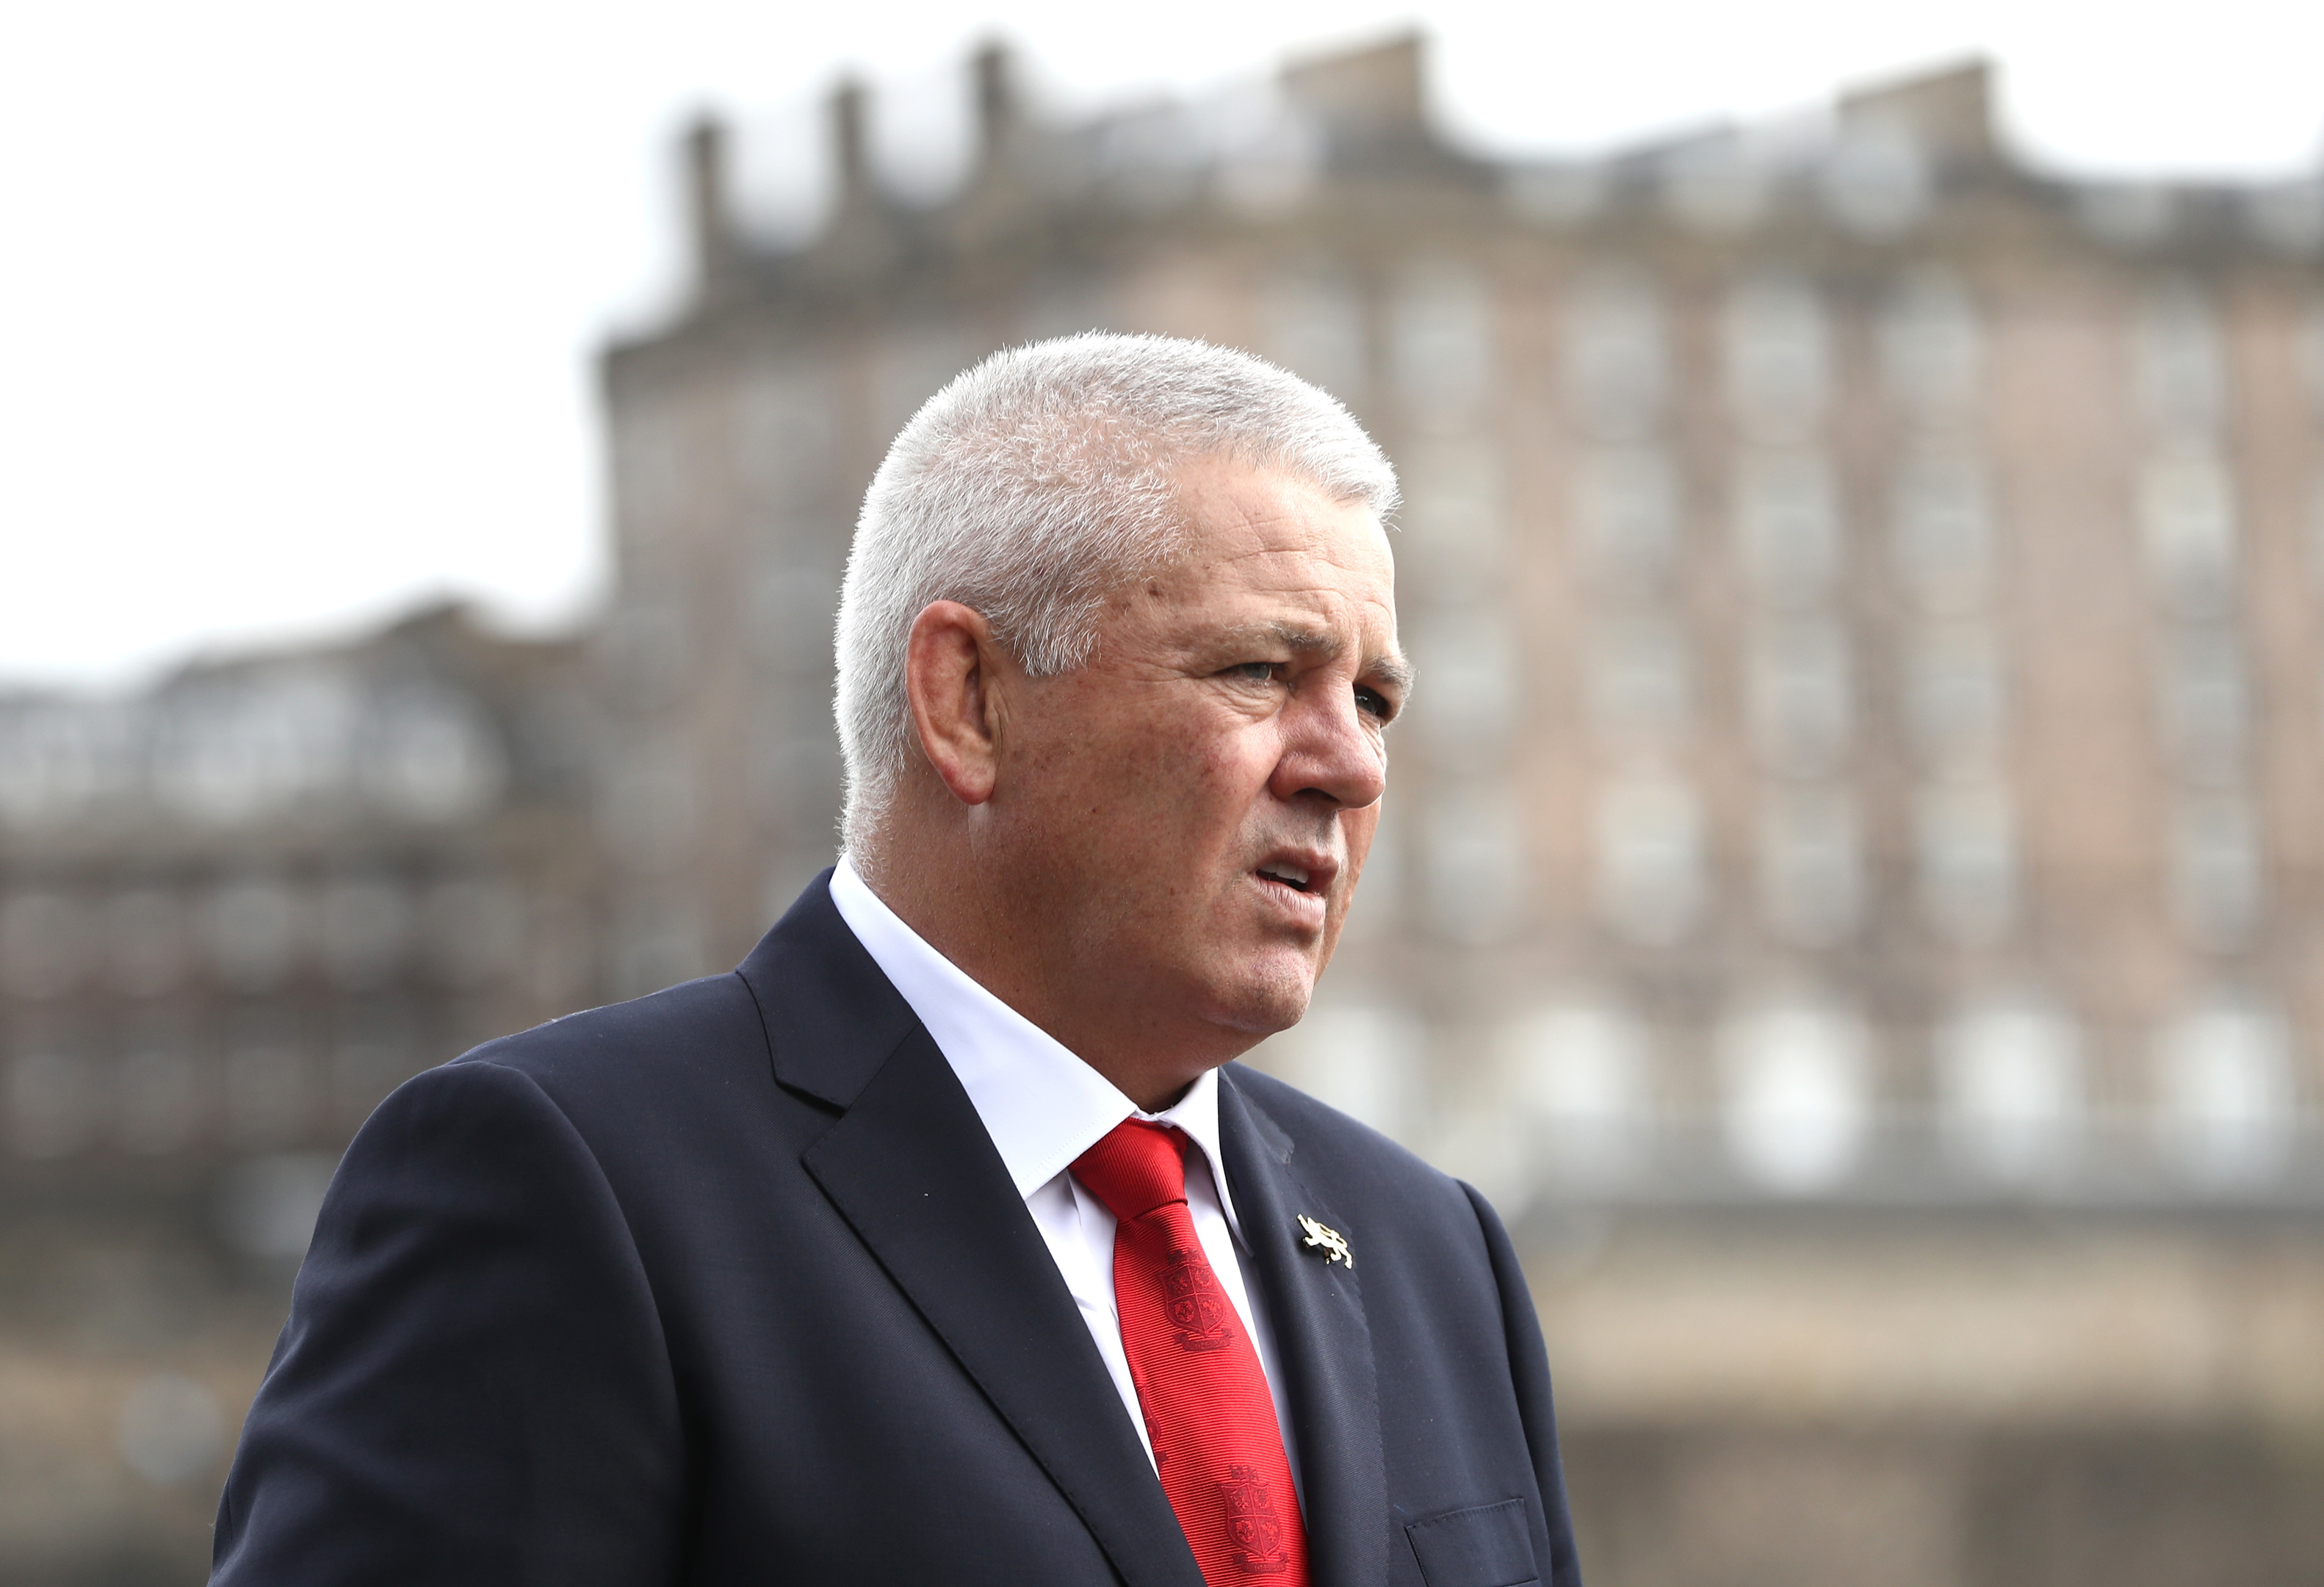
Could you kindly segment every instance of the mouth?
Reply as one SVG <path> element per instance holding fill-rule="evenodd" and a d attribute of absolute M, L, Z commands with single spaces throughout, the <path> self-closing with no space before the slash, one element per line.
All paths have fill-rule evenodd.
<path fill-rule="evenodd" d="M 1299 894 L 1316 898 L 1319 903 L 1336 875 L 1337 864 L 1323 855 L 1306 853 L 1277 853 L 1257 866 L 1253 873 L 1261 885 L 1282 894 Z"/>

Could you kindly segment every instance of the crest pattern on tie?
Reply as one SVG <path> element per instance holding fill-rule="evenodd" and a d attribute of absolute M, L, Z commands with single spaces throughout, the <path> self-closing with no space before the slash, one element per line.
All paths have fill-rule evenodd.
<path fill-rule="evenodd" d="M 1128 1119 L 1075 1161 L 1071 1171 L 1115 1215 L 1114 1285 L 1124 1349 L 1156 1456 L 1160 1481 L 1209 1587 L 1307 1587 L 1306 1540 L 1282 1437 L 1258 1353 L 1195 1235 L 1185 1193 L 1185 1136 L 1175 1128 Z"/>

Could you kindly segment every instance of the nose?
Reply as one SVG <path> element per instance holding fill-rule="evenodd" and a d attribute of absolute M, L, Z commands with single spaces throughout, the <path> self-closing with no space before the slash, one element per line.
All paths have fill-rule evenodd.
<path fill-rule="evenodd" d="M 1333 687 L 1303 690 L 1285 714 L 1282 749 L 1269 786 L 1277 798 L 1288 802 L 1320 798 L 1338 809 L 1359 809 L 1375 804 L 1385 793 L 1386 750 L 1377 727 L 1370 724 L 1356 705 L 1353 690 L 1342 682 Z"/>

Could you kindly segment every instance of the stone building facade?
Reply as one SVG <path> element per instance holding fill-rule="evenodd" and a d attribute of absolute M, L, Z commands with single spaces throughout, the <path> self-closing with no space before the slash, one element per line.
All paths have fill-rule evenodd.
<path fill-rule="evenodd" d="M 598 985 L 594 711 L 576 642 L 506 641 L 482 632 L 460 608 L 440 608 L 358 643 L 189 666 L 147 695 L 109 700 L 32 696 L 0 699 L 0 998 L 8 1036 L 7 1176 L 28 1186 L 100 1168 L 108 1177 L 176 1176 L 251 1153 L 336 1149 L 394 1084 L 455 1050 L 585 1002 Z"/>
<path fill-rule="evenodd" d="M 830 617 L 853 512 L 884 445 L 918 403 L 982 354 L 1027 338 L 1095 328 L 1191 335 L 1259 350 L 1342 396 L 1397 461 L 1408 494 L 1397 536 L 1403 635 L 1422 672 L 1366 892 L 1315 1011 L 1256 1056 L 1486 1186 L 1517 1217 L 1558 1370 L 1583 1544 L 1601 1583 L 2298 1580 L 2324 1558 L 2310 1509 L 2324 1427 L 2319 882 L 2324 864 L 2324 180 L 2234 188 L 2073 181 L 2028 169 L 1995 139 L 1986 70 L 1972 65 L 1852 95 L 1806 122 L 1714 131 L 1586 161 L 1493 161 L 1447 144 L 1427 120 L 1416 42 L 1294 65 L 1266 87 L 1057 125 L 1028 112 L 999 51 L 973 62 L 974 158 L 948 198 L 907 203 L 872 167 L 866 91 L 844 85 L 828 105 L 835 198 L 809 242 L 755 235 L 748 147 L 708 124 L 688 143 L 698 290 L 672 323 L 606 355 L 621 581 L 598 654 L 617 739 L 641 748 L 606 793 L 615 977 L 627 989 L 733 960 L 833 851 L 840 780 L 828 716 Z"/>
<path fill-rule="evenodd" d="M 678 312 L 603 360 L 616 577 L 604 618 L 569 641 L 510 642 L 446 610 L 350 644 L 198 665 L 133 700 L 0 697 L 0 1581 L 191 1582 L 233 1414 L 256 1379 L 320 1180 L 362 1114 L 400 1077 L 500 1030 L 731 964 L 835 850 L 841 780 L 830 710 L 832 612 L 856 505 L 886 444 L 920 401 L 991 349 L 1088 328 L 1188 334 L 1261 351 L 1344 398 L 1398 464 L 1400 616 L 1421 677 L 1365 892 L 1315 1011 L 1256 1056 L 1484 1186 L 1513 1217 L 1550 1336 L 1586 1560 L 1599 1587 L 2304 1581 L 2324 1562 L 2311 1496 L 2324 1477 L 2324 178 L 2241 187 L 2073 181 L 2028 169 L 1994 137 L 1986 71 L 1972 65 L 1845 97 L 1827 115 L 1681 137 L 1585 161 L 1488 160 L 1433 129 L 1415 40 L 1289 66 L 1274 81 L 1063 125 L 1034 113 L 997 50 L 971 64 L 973 152 L 955 191 L 908 200 L 877 166 L 869 91 L 845 84 L 828 103 L 831 201 L 806 241 L 761 234 L 747 140 L 706 122 L 686 145 L 697 279 Z"/>
<path fill-rule="evenodd" d="M 828 715 L 830 617 L 853 508 L 886 441 L 920 400 L 983 352 L 1032 337 L 1096 327 L 1194 335 L 1260 350 L 1349 401 L 1400 465 L 1408 493 L 1398 540 L 1405 638 L 1423 674 L 1375 863 L 1324 1009 L 1277 1059 L 1357 1112 L 1493 1184 L 1507 1199 L 2315 1203 L 2324 1193 L 2310 1121 L 2324 1036 L 2317 905 L 2324 868 L 2324 192 L 2316 182 L 2245 190 L 2074 183 L 2024 170 L 1993 138 L 1986 70 L 1975 65 L 1853 96 L 1812 125 L 1725 130 L 1585 163 L 1495 163 L 1449 148 L 1425 116 L 1416 42 L 1289 68 L 1268 94 L 1053 126 L 1028 116 L 997 51 L 975 62 L 978 156 L 956 195 L 917 208 L 884 194 L 866 157 L 866 94 L 846 87 L 830 103 L 837 197 L 819 236 L 787 250 L 757 245 L 738 217 L 726 134 L 706 125 L 690 143 L 700 291 L 677 323 L 605 360 L 622 580 L 599 654 L 630 759 L 607 796 L 622 983 L 638 988 L 733 958 L 832 850 L 839 782 Z"/>

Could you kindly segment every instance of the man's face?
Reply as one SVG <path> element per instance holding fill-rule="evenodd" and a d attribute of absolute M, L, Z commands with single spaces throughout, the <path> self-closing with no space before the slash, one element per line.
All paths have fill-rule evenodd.
<path fill-rule="evenodd" d="M 1337 939 L 1378 821 L 1386 769 L 1385 726 L 1402 706 L 1408 673 L 1396 645 L 1391 551 L 1374 515 L 1286 475 L 1210 461 L 1189 468 L 1180 486 L 1191 529 L 1187 555 L 1169 570 L 1116 592 L 1105 606 L 1092 663 L 1068 674 L 1023 683 L 1025 709 L 1008 726 L 1001 801 L 1010 805 L 1011 871 L 1039 889 L 1036 916 L 1052 922 L 1048 973 L 1077 980 L 1051 992 L 1119 1001 L 1112 1011 L 1161 1038 L 1194 1021 L 1210 1028 L 1204 1046 L 1239 1047 L 1298 1020 Z"/>

